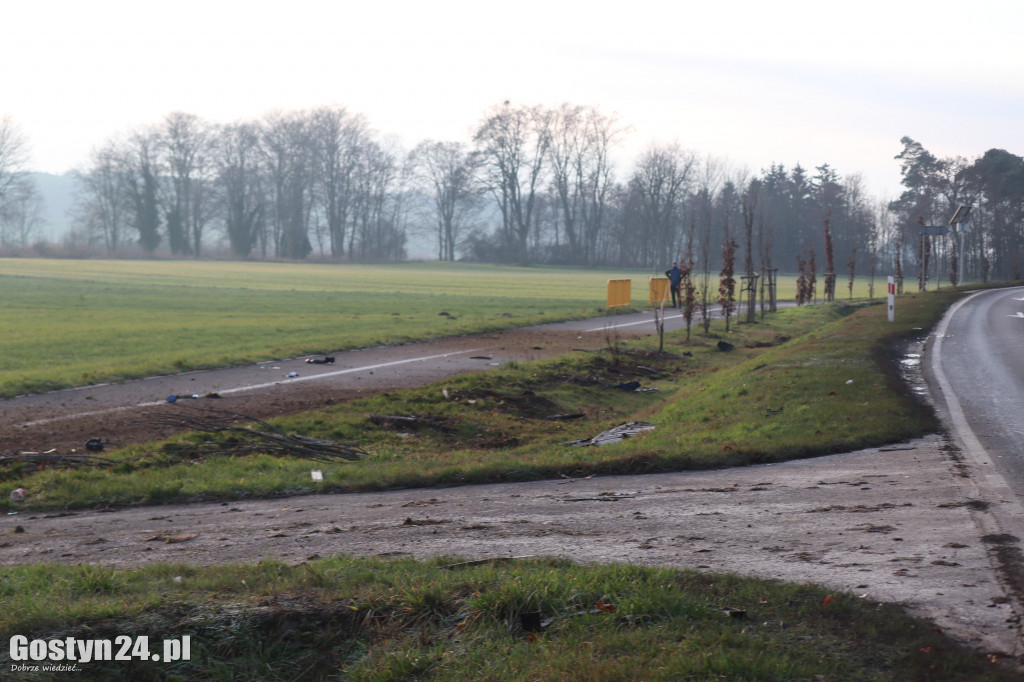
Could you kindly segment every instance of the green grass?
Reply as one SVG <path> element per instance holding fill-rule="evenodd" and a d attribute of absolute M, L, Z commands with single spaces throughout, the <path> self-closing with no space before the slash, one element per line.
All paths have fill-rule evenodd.
<path fill-rule="evenodd" d="M 469 333 L 593 315 L 605 309 L 608 278 L 632 278 L 633 306 L 646 307 L 648 273 L 592 270 L 425 263 L 368 266 L 238 262 L 0 259 L 0 397 L 148 376 Z M 792 300 L 792 278 L 780 278 L 780 300 Z M 866 295 L 866 279 L 858 280 L 857 295 Z"/>
<path fill-rule="evenodd" d="M 319 491 L 338 492 L 537 479 L 577 475 L 652 472 L 770 462 L 881 445 L 929 433 L 939 428 L 930 409 L 918 402 L 895 373 L 894 347 L 904 338 L 920 335 L 937 320 L 957 294 L 948 292 L 900 298 L 898 322 L 889 324 L 882 305 L 842 304 L 785 309 L 755 325 L 740 325 L 726 335 L 717 322 L 708 338 L 697 333 L 689 343 L 682 332 L 667 336 L 666 353 L 657 353 L 657 338 L 626 344 L 614 341 L 604 352 L 583 353 L 453 378 L 414 390 L 387 393 L 276 420 L 277 427 L 291 433 L 355 444 L 367 453 L 359 461 L 313 466 L 306 460 L 265 455 L 228 456 L 232 441 L 199 433 L 111 452 L 114 468 L 47 469 L 39 471 L 16 465 L 0 472 L 0 482 L 29 491 L 24 509 L 58 509 L 290 495 Z M 653 422 L 655 431 L 610 447 L 572 447 L 563 443 L 590 437 L 631 419 Z M 436 425 L 394 430 L 369 419 L 371 414 L 430 417 Z M 635 379 L 657 393 L 624 392 L 613 387 Z M 324 481 L 313 483 L 308 472 L 314 466 L 323 470 Z M 581 413 L 579 420 L 549 420 L 549 415 Z M 737 348 L 730 352 L 719 352 L 717 342 L 726 339 Z M 15 503 L 3 498 L 0 508 L 15 509 Z"/>
<path fill-rule="evenodd" d="M 76 638 L 103 639 L 128 634 L 149 636 L 151 651 L 161 652 L 163 639 L 191 637 L 191 660 L 174 662 L 128 661 L 80 664 L 77 676 L 85 679 L 438 680 L 933 680 L 946 682 L 1020 679 L 1015 674 L 944 637 L 933 625 L 908 617 L 896 606 L 878 604 L 818 587 L 677 570 L 618 565 L 580 566 L 552 558 L 453 566 L 459 559 L 443 557 L 427 561 L 334 558 L 290 566 L 279 562 L 213 567 L 162 565 L 123 571 L 91 566 L 28 566 L 0 569 L 0 631 L 36 639 Z M 547 624 L 537 632 L 524 627 L 531 613 Z M 0 649 L 0 665 L 10 671 L 10 649 Z M 744 612 L 727 616 L 726 608 Z M 52 679 L 38 673 L 30 679 Z"/>
<path fill-rule="evenodd" d="M 79 675 L 87 679 L 620 680 L 1011 680 L 1020 675 L 946 638 L 931 624 L 908 617 L 901 609 L 813 586 L 636 566 L 581 566 L 550 558 L 452 568 L 456 558 L 391 561 L 337 557 L 291 566 L 269 560 L 256 565 L 205 567 L 161 564 L 127 571 L 87 565 L 0 568 L 0 632 L 36 638 L 110 638 L 129 633 L 160 640 L 190 635 L 193 660 L 173 663 L 127 662 L 82 665 Z M 859 303 L 790 309 L 726 334 L 716 323 L 710 336 L 671 334 L 661 355 L 656 340 L 612 345 L 605 351 L 512 366 L 278 420 L 279 427 L 305 435 L 355 442 L 369 452 L 360 462 L 324 466 L 325 483 L 309 482 L 309 462 L 261 455 L 234 458 L 207 453 L 196 435 L 114 452 L 115 468 L 31 471 L 14 465 L 0 475 L 9 486 L 28 488 L 27 509 L 162 502 L 508 480 L 589 473 L 632 472 L 723 466 L 807 456 L 913 437 L 937 428 L 932 412 L 915 399 L 893 372 L 900 343 L 926 333 L 958 294 L 945 291 L 899 298 L 897 323 L 887 323 L 884 306 Z M 655 431 L 614 446 L 584 449 L 561 445 L 633 418 L 654 422 Z M 402 433 L 372 424 L 366 414 L 430 415 L 445 426 Z M 526 632 L 521 619 L 529 612 L 553 621 L 541 632 Z M 656 393 L 627 393 L 608 386 L 636 378 Z M 551 421 L 545 415 L 583 411 L 581 420 Z M 0 666 L 10 671 L 9 648 L 2 647 Z M 716 350 L 720 339 L 736 345 L 731 353 Z M 745 611 L 743 617 L 726 616 L 725 607 Z"/>

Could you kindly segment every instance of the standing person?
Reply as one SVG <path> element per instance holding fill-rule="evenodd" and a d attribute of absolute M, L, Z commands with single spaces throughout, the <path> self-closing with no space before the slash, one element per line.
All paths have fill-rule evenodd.
<path fill-rule="evenodd" d="M 672 307 L 677 308 L 681 306 L 681 289 L 682 273 L 677 262 L 673 262 L 671 268 L 665 272 L 665 276 L 670 280 L 670 287 L 672 302 Z"/>

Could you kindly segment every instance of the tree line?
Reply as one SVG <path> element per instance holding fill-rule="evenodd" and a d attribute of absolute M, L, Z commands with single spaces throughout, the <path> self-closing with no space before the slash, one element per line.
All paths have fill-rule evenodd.
<path fill-rule="evenodd" d="M 938 159 L 912 138 L 903 138 L 899 161 L 905 191 L 893 202 L 870 197 L 859 174 L 842 176 L 826 162 L 812 169 L 776 164 L 754 173 L 672 143 L 652 144 L 622 170 L 612 160 L 630 130 L 621 121 L 589 105 L 525 106 L 505 101 L 484 112 L 468 141 L 423 141 L 408 151 L 372 129 L 365 117 L 338 106 L 269 114 L 253 120 L 218 125 L 181 112 L 101 143 L 76 173 L 81 190 L 74 211 L 74 238 L 113 255 L 130 249 L 197 258 L 216 246 L 238 257 L 374 262 L 404 259 L 411 236 L 429 235 L 439 260 L 465 259 L 490 262 L 660 268 L 675 260 L 706 277 L 740 258 L 738 272 L 797 271 L 813 290 L 820 262 L 824 298 L 834 298 L 841 277 L 886 272 L 926 288 L 932 279 L 1019 279 L 1024 233 L 1024 159 L 995 148 L 974 159 Z M 25 145 L 10 119 L 0 119 L 0 241 L 6 244 L 25 238 L 32 221 L 32 188 L 24 181 Z M 945 237 L 920 235 L 922 225 L 944 225 L 959 205 L 973 206 L 968 230 L 954 230 Z"/>

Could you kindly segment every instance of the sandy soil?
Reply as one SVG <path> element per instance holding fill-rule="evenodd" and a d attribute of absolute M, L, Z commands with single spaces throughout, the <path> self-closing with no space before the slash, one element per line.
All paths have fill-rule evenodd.
<path fill-rule="evenodd" d="M 0 563 L 57 562 L 134 566 L 160 561 L 212 564 L 274 557 L 294 563 L 341 553 L 382 556 L 456 555 L 469 558 L 556 555 L 584 562 L 622 561 L 646 565 L 677 566 L 823 584 L 874 599 L 900 603 L 934 620 L 949 633 L 983 650 L 1020 656 L 1018 604 L 1000 569 L 1008 539 L 988 532 L 992 512 L 1020 505 L 1006 490 L 987 487 L 985 473 L 961 457 L 954 445 L 937 435 L 906 445 L 780 464 L 719 471 L 580 479 L 363 494 L 317 495 L 282 499 L 66 513 L 21 513 L 0 517 Z M 250 368 L 251 382 L 272 377 L 263 388 L 228 393 L 215 406 L 264 417 L 492 366 L 508 359 L 529 359 L 603 345 L 598 338 L 572 330 L 521 330 L 406 347 L 404 364 L 380 366 L 401 354 L 395 349 L 373 349 L 336 357 L 335 365 L 310 367 L 302 358 Z M 227 385 L 215 372 L 115 385 L 106 396 L 105 387 L 6 401 L 0 408 L 1 448 L 80 450 L 86 438 L 107 437 L 119 445 L 165 435 L 137 422 L 139 413 L 160 408 L 160 397 L 198 387 Z M 299 383 L 286 378 L 292 367 L 326 376 Z M 456 353 L 430 362 L 414 359 Z"/>

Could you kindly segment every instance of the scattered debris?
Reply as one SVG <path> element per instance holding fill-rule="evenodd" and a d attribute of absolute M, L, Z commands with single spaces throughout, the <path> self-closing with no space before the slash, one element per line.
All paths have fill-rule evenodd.
<path fill-rule="evenodd" d="M 335 356 L 326 356 L 322 359 L 312 358 L 307 358 L 305 362 L 309 364 L 335 364 Z"/>
<path fill-rule="evenodd" d="M 498 557 L 493 557 L 460 562 L 443 566 L 442 568 L 450 570 L 460 568 L 487 564 L 528 559 L 536 557 L 538 555 L 518 555 L 520 556 Z"/>
<path fill-rule="evenodd" d="M 420 526 L 437 525 L 451 522 L 447 520 L 426 518 L 424 519 L 412 519 L 411 517 L 407 517 L 400 525 L 405 526 Z"/>
<path fill-rule="evenodd" d="M 545 418 L 548 420 L 556 421 L 577 419 L 585 417 L 585 414 L 581 412 L 577 412 L 573 413 L 569 413 L 550 415 Z"/>
<path fill-rule="evenodd" d="M 232 439 L 221 442 L 210 442 L 175 445 L 178 454 L 200 458 L 210 455 L 245 455 L 258 452 L 276 455 L 291 455 L 315 461 L 330 462 L 340 460 L 357 460 L 365 453 L 355 445 L 284 433 L 263 420 L 235 412 L 180 405 L 194 412 L 158 413 L 148 413 L 141 422 L 160 426 L 183 427 L 195 431 L 210 433 L 230 433 L 234 435 Z M 266 429 L 262 431 L 240 423 L 251 423 Z"/>
<path fill-rule="evenodd" d="M 101 452 L 109 441 L 104 438 L 93 438 L 86 441 L 85 446 L 86 450 L 93 452 Z"/>
<path fill-rule="evenodd" d="M 633 380 L 628 382 L 623 382 L 616 385 L 608 384 L 616 389 L 634 392 L 657 392 L 658 388 L 648 387 L 643 387 L 638 380 Z"/>
<path fill-rule="evenodd" d="M 519 617 L 520 625 L 523 631 L 531 633 L 539 632 L 544 630 L 557 620 L 587 615 L 608 614 L 616 613 L 617 609 L 616 605 L 598 601 L 592 609 L 584 609 L 560 615 L 542 619 L 540 611 L 526 612 L 520 612 Z"/>
<path fill-rule="evenodd" d="M 722 608 L 722 612 L 727 616 L 731 618 L 745 618 L 747 614 L 746 610 L 727 606 Z"/>
<path fill-rule="evenodd" d="M 113 466 L 114 461 L 93 455 L 73 453 L 61 455 L 54 450 L 43 452 L 22 452 L 4 451 L 0 452 L 0 466 L 20 462 L 35 464 L 41 468 L 45 466 L 84 465 L 95 466 Z"/>
<path fill-rule="evenodd" d="M 415 415 L 405 416 L 390 415 L 368 414 L 367 418 L 373 423 L 386 428 L 413 429 L 424 427 L 443 432 L 450 432 L 455 430 L 446 418 L 433 416 L 419 416 Z"/>
<path fill-rule="evenodd" d="M 732 344 L 721 340 L 717 342 L 717 347 L 719 351 L 726 352 L 734 350 L 735 346 Z"/>
<path fill-rule="evenodd" d="M 181 534 L 173 535 L 169 536 L 165 535 L 157 535 L 150 537 L 145 540 L 147 542 L 159 541 L 169 544 L 185 542 L 198 537 L 199 533 L 183 533 Z"/>
<path fill-rule="evenodd" d="M 493 358 L 490 356 L 470 356 L 470 359 L 483 360 L 490 360 Z"/>
<path fill-rule="evenodd" d="M 634 436 L 654 429 L 656 425 L 640 421 L 631 421 L 615 427 L 604 432 L 592 438 L 566 442 L 562 445 L 588 446 L 589 445 L 605 445 L 620 442 L 626 438 Z"/>
<path fill-rule="evenodd" d="M 599 502 L 612 501 L 618 501 L 622 499 L 635 499 L 637 495 L 628 495 L 606 494 L 601 493 L 602 496 L 592 497 L 565 498 L 561 501 L 568 502 L 601 501 Z"/>
<path fill-rule="evenodd" d="M 179 400 L 186 399 L 200 399 L 201 396 L 199 394 L 195 394 L 187 395 L 183 394 L 181 395 L 173 394 L 168 396 L 166 400 L 170 403 L 174 403 Z"/>

